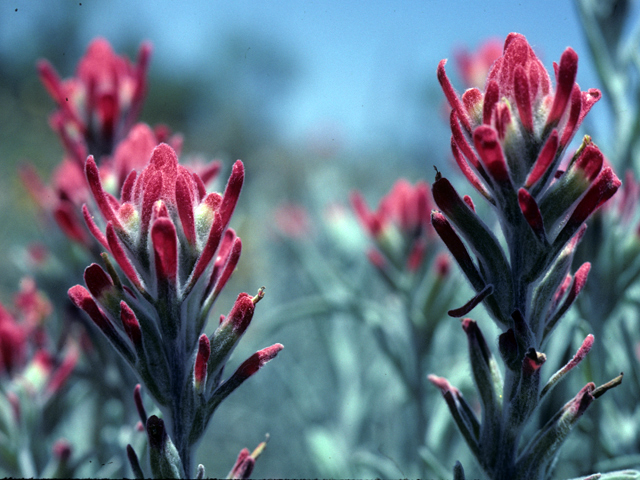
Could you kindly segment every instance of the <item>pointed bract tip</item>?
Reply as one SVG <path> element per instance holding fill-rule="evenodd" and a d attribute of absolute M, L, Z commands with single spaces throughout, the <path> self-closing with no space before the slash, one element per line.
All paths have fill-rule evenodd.
<path fill-rule="evenodd" d="M 557 85 L 553 105 L 547 119 L 547 125 L 553 126 L 557 125 L 565 111 L 571 95 L 577 74 L 578 57 L 575 51 L 569 47 L 562 54 L 558 68 L 557 75 Z"/>
<path fill-rule="evenodd" d="M 470 318 L 465 318 L 461 320 L 461 325 L 465 333 L 469 334 L 470 333 L 477 328 L 477 322 L 473 320 Z"/>
<path fill-rule="evenodd" d="M 449 392 L 453 393 L 451 394 L 459 393 L 458 389 L 450 384 L 447 379 L 443 377 L 439 377 L 433 374 L 429 374 L 427 378 L 433 385 L 440 389 L 443 395 Z"/>
<path fill-rule="evenodd" d="M 563 368 L 564 371 L 568 371 L 572 369 L 580 363 L 586 356 L 589 352 L 593 345 L 594 341 L 594 337 L 592 334 L 588 334 L 572 359 Z"/>
<path fill-rule="evenodd" d="M 238 369 L 234 376 L 237 375 L 240 377 L 248 378 L 254 374 L 268 362 L 277 356 L 278 353 L 284 348 L 283 345 L 278 343 L 257 352 L 247 359 Z"/>
<path fill-rule="evenodd" d="M 598 398 L 609 390 L 616 387 L 622 383 L 624 373 L 622 371 L 619 376 L 618 376 L 606 383 L 592 390 L 593 399 Z"/>
<path fill-rule="evenodd" d="M 263 297 L 264 299 L 265 291 L 265 287 L 263 286 L 258 290 L 257 295 L 252 298 L 252 303 L 253 301 L 254 305 L 258 303 Z"/>
<path fill-rule="evenodd" d="M 445 59 L 439 62 L 437 69 L 437 77 L 447 100 L 452 108 L 452 109 L 456 111 L 461 122 L 467 131 L 471 133 L 471 126 L 469 117 L 461 101 L 446 74 L 445 67 L 447 60 Z"/>
<path fill-rule="evenodd" d="M 255 303 L 249 294 L 244 292 L 239 294 L 231 310 L 225 319 L 223 324 L 231 325 L 236 335 L 240 336 L 243 334 L 249 325 L 253 316 L 255 309 Z"/>
<path fill-rule="evenodd" d="M 141 385 L 138 383 L 134 389 L 134 402 L 140 418 L 141 424 L 146 425 L 148 417 L 142 399 L 141 389 Z"/>

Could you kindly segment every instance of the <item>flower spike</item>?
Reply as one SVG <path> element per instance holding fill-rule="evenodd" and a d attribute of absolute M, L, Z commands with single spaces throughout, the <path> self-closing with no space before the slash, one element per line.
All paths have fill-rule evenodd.
<path fill-rule="evenodd" d="M 440 388 L 458 427 L 488 478 L 541 478 L 548 475 L 560 446 L 577 420 L 597 395 L 618 384 L 621 379 L 614 379 L 599 390 L 590 383 L 553 418 L 523 447 L 529 421 L 539 402 L 561 378 L 584 358 L 593 343 L 593 336 L 588 336 L 572 360 L 553 376 L 541 392 L 540 383 L 542 367 L 547 357 L 541 350 L 554 328 L 585 286 L 591 264 L 585 262 L 572 277 L 569 273 L 577 245 L 585 232 L 587 219 L 615 194 L 621 183 L 587 135 L 564 171 L 558 169 L 566 148 L 591 107 L 601 96 L 597 89 L 582 92 L 576 82 L 578 57 L 570 47 L 565 50 L 555 68 L 556 87 L 524 36 L 511 32 L 505 41 L 502 55 L 491 65 L 483 92 L 472 88 L 459 98 L 445 74 L 443 59 L 438 66 L 437 75 L 445 96 L 452 108 L 450 117 L 452 154 L 467 181 L 491 203 L 499 222 L 500 240 L 480 218 L 482 211 L 461 198 L 448 180 L 438 175 L 433 185 L 433 197 L 441 212 L 432 212 L 432 224 L 474 288 L 476 295 L 464 306 L 448 313 L 461 316 L 481 302 L 502 330 L 498 340 L 501 357 L 505 364 L 505 380 L 497 379 L 487 361 L 491 354 L 480 336 L 475 322 L 465 318 L 462 325 L 468 337 L 473 374 L 483 407 L 481 424 L 466 414 L 458 392 L 444 379 L 430 375 L 429 380 Z"/>
<path fill-rule="evenodd" d="M 393 185 L 390 192 L 381 199 L 375 212 L 370 210 L 359 192 L 353 191 L 350 196 L 353 209 L 362 227 L 375 243 L 376 248 L 368 251 L 369 260 L 393 286 L 399 276 L 405 273 L 413 277 L 423 271 L 431 252 L 433 232 L 429 219 L 432 202 L 428 186 L 425 182 L 419 182 L 413 185 L 404 179 L 399 179 Z"/>
<path fill-rule="evenodd" d="M 90 44 L 73 77 L 63 80 L 49 63 L 42 61 L 37 65 L 43 85 L 57 104 L 50 121 L 65 150 L 65 159 L 55 172 L 51 187 L 41 182 L 32 169 L 25 169 L 21 177 L 45 214 L 53 218 L 65 235 L 94 256 L 102 250 L 104 268 L 93 262 L 84 272 L 84 286 L 76 285 L 67 291 L 70 300 L 101 330 L 118 353 L 127 361 L 152 397 L 163 418 L 146 415 L 138 386 L 133 392 L 141 423 L 147 432 L 152 473 L 155 477 L 189 478 L 204 477 L 204 468 L 191 469 L 192 453 L 218 403 L 282 349 L 280 343 L 255 353 L 227 380 L 221 377 L 234 347 L 249 326 L 258 301 L 265 295 L 262 287 L 254 297 L 243 293 L 211 337 L 204 332 L 212 305 L 239 262 L 242 242 L 229 226 L 246 175 L 241 160 L 234 163 L 223 195 L 206 190 L 221 168 L 221 162 L 181 164 L 178 158 L 184 140 L 164 126 L 151 127 L 137 121 L 146 94 L 151 45 L 143 42 L 135 62 L 115 54 L 107 41 L 99 37 Z M 55 394 L 77 361 L 77 353 L 72 348 L 56 369 L 57 359 L 41 348 L 37 350 L 38 383 L 50 379 L 47 395 Z M 0 374 L 13 368 L 14 358 L 21 356 L 24 332 L 4 320 L 4 308 L 0 310 L 0 348 Z M 144 477 L 136 453 L 130 445 L 126 452 L 136 477 Z M 430 209 L 418 198 L 419 212 Z M 55 371 L 54 375 L 40 375 L 40 370 Z M 252 454 L 254 461 L 262 447 Z"/>

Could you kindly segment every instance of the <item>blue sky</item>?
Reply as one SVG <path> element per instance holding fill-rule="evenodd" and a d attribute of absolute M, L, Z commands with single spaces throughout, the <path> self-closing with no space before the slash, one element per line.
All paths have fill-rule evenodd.
<path fill-rule="evenodd" d="M 47 1 L 3 0 L 0 15 L 4 16 L 0 42 L 2 50 L 38 58 L 38 52 L 29 51 L 29 34 L 34 18 L 55 10 L 78 18 L 83 24 L 82 35 L 86 45 L 94 36 L 103 35 L 115 43 L 124 37 L 151 40 L 154 45 L 153 67 L 171 70 L 176 75 L 208 71 L 202 58 L 213 55 L 222 39 L 235 32 L 252 32 L 256 35 L 247 40 L 246 54 L 251 55 L 251 40 L 265 38 L 290 52 L 299 69 L 293 91 L 278 108 L 282 138 L 296 142 L 319 125 L 333 125 L 352 147 L 369 145 L 387 137 L 401 139 L 422 128 L 415 112 L 414 97 L 407 94 L 434 78 L 437 64 L 441 58 L 450 57 L 455 46 L 475 47 L 483 39 L 491 36 L 504 37 L 511 31 L 522 32 L 541 55 L 547 68 L 569 44 L 586 60 L 588 56 L 573 2 L 567 0 L 519 1 L 391 1 L 387 0 L 353 1 L 199 1 L 193 2 L 170 0 L 139 1 L 121 0 Z M 582 60 L 577 78 L 583 89 L 599 85 L 589 62 Z"/>

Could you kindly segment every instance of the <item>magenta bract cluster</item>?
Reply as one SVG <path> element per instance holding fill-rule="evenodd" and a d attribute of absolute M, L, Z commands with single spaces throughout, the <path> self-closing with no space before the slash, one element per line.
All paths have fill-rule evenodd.
<path fill-rule="evenodd" d="M 128 175 L 122 188 L 120 201 L 104 190 L 100 177 L 100 173 L 92 157 L 87 160 L 86 169 L 87 179 L 92 193 L 106 223 L 106 234 L 99 229 L 86 207 L 82 210 L 90 229 L 100 243 L 112 253 L 131 282 L 139 289 L 154 287 L 154 296 L 159 294 L 158 288 L 168 287 L 181 296 L 193 287 L 208 266 L 219 246 L 224 254 L 218 257 L 216 274 L 208 286 L 212 289 L 222 268 L 228 259 L 239 260 L 240 240 L 232 230 L 225 231 L 239 195 L 244 176 L 244 170 L 241 162 L 236 162 L 224 195 L 213 193 L 207 194 L 204 184 L 198 175 L 179 164 L 175 151 L 168 145 L 162 144 L 154 149 L 148 164 L 139 174 L 134 170 Z M 138 268 L 134 266 L 129 256 L 139 263 Z"/>
<path fill-rule="evenodd" d="M 146 77 L 151 51 L 151 45 L 147 43 L 141 45 L 136 65 L 132 65 L 127 58 L 116 55 L 106 39 L 98 38 L 93 41 L 77 67 L 76 76 L 66 80 L 61 80 L 51 65 L 45 60 L 39 61 L 38 68 L 43 83 L 59 108 L 52 116 L 50 121 L 53 128 L 61 138 L 68 153 L 72 159 L 82 165 L 88 154 L 93 153 L 99 158 L 103 155 L 109 155 L 117 143 L 124 138 L 129 130 L 136 122 L 142 106 L 147 87 Z"/>
<path fill-rule="evenodd" d="M 582 92 L 576 82 L 578 57 L 570 47 L 564 52 L 559 65 L 554 64 L 557 80 L 556 91 L 552 89 L 548 74 L 523 36 L 511 33 L 505 42 L 504 53 L 493 65 L 489 73 L 484 93 L 476 88 L 469 89 L 460 98 L 455 92 L 445 73 L 445 60 L 441 61 L 438 70 L 438 77 L 452 109 L 450 122 L 452 131 L 452 148 L 456 161 L 471 184 L 493 203 L 507 185 L 516 190 L 523 188 L 537 198 L 553 179 L 563 152 L 592 106 L 601 97 L 597 88 Z M 590 167 L 599 172 L 600 167 L 593 167 L 601 158 L 601 154 L 594 154 L 578 166 L 581 173 Z M 612 175 L 603 171 L 603 177 Z"/>
<path fill-rule="evenodd" d="M 99 169 L 91 156 L 86 163 L 87 180 L 105 226 L 101 229 L 86 205 L 82 208 L 89 229 L 114 258 L 134 289 L 123 286 L 114 271 L 107 272 L 95 263 L 85 270 L 86 289 L 79 285 L 69 291 L 70 298 L 91 317 L 123 355 L 133 363 L 145 362 L 158 353 L 149 351 L 158 343 L 170 343 L 178 338 L 188 351 L 198 348 L 195 366 L 195 381 L 198 385 L 204 381 L 204 366 L 211 355 L 224 353 L 223 357 L 215 359 L 219 368 L 251 321 L 255 304 L 262 296 L 253 297 L 241 293 L 233 308 L 210 340 L 201 334 L 210 308 L 237 265 L 241 250 L 241 240 L 228 225 L 240 193 L 244 177 L 244 169 L 240 160 L 235 163 L 224 194 L 207 193 L 203 182 L 197 174 L 179 164 L 176 153 L 169 145 L 160 144 L 153 151 L 149 162 L 139 174 L 134 170 L 126 177 L 119 200 L 104 190 Z M 152 391 L 162 403 L 168 401 L 159 384 Z M 212 353 L 209 343 L 213 343 L 218 350 Z"/>
<path fill-rule="evenodd" d="M 360 223 L 367 233 L 375 242 L 378 250 L 372 249 L 369 253 L 369 258 L 375 266 L 383 270 L 387 268 L 389 263 L 399 270 L 406 269 L 411 272 L 418 270 L 422 265 L 425 259 L 429 242 L 433 240 L 433 230 L 430 225 L 430 213 L 433 203 L 427 184 L 419 181 L 415 186 L 410 184 L 407 180 L 400 179 L 393 186 L 390 192 L 381 199 L 377 210 L 371 212 L 360 192 L 354 191 L 351 195 L 351 203 Z"/>
<path fill-rule="evenodd" d="M 27 278 L 22 281 L 21 290 L 15 295 L 13 312 L 0 303 L 0 382 L 11 381 L 14 385 L 6 390 L 10 391 L 19 388 L 26 389 L 30 397 L 36 396 L 45 403 L 64 386 L 76 365 L 79 353 L 77 346 L 69 342 L 63 357 L 55 353 L 54 339 L 50 338 L 45 329 L 45 324 L 52 311 L 51 304 L 36 287 L 35 282 Z M 16 403 L 18 397 L 14 396 Z"/>
<path fill-rule="evenodd" d="M 504 256 L 497 240 L 488 227 L 476 216 L 471 201 L 460 198 L 446 178 L 438 179 L 433 186 L 434 201 L 471 246 L 482 267 L 483 274 L 468 261 L 468 254 L 444 217 L 435 214 L 434 224 L 478 292 L 491 283 L 494 288 L 492 312 L 500 323 L 509 324 L 511 311 L 522 307 L 522 293 L 512 291 L 512 282 L 509 273 L 513 269 L 533 282 L 552 264 L 594 211 L 615 193 L 621 183 L 605 162 L 601 151 L 587 136 L 563 170 L 559 168 L 566 148 L 591 107 L 600 97 L 600 91 L 593 89 L 583 92 L 575 82 L 578 58 L 573 49 L 567 48 L 558 64 L 554 64 L 557 85 L 555 91 L 544 67 L 522 35 L 510 33 L 505 42 L 503 55 L 495 61 L 489 72 L 484 92 L 472 87 L 460 97 L 455 92 L 445 72 L 445 59 L 438 65 L 438 78 L 451 107 L 451 147 L 456 162 L 469 182 L 495 207 L 508 245 L 509 257 Z M 526 257 L 517 252 L 527 251 Z"/>

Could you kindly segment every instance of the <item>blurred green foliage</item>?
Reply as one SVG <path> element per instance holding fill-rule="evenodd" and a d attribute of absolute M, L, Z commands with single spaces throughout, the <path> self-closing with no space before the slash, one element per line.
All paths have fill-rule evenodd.
<path fill-rule="evenodd" d="M 231 225 L 243 240 L 243 254 L 237 270 L 214 309 L 209 332 L 219 314 L 227 313 L 238 291 L 255 292 L 262 284 L 267 287 L 265 299 L 259 303 L 253 323 L 230 364 L 231 369 L 257 349 L 279 341 L 286 347 L 277 359 L 229 398 L 217 411 L 195 460 L 206 465 L 208 475 L 218 476 L 227 473 L 241 448 L 256 446 L 268 432 L 271 437 L 265 454 L 258 460 L 253 477 L 299 478 L 369 476 L 401 477 L 416 476 L 425 469 L 410 439 L 414 420 L 408 395 L 387 359 L 380 353 L 370 327 L 343 310 L 328 315 L 303 301 L 319 291 L 303 258 L 312 249 L 316 249 L 316 268 L 338 271 L 371 289 L 363 292 L 362 302 L 368 302 L 367 294 L 388 306 L 388 323 L 397 320 L 397 299 L 385 291 L 365 257 L 365 243 L 355 229 L 347 230 L 352 237 L 339 241 L 325 225 L 329 207 L 337 203 L 347 208 L 348 191 L 358 188 L 375 204 L 398 177 L 433 180 L 433 163 L 441 170 L 448 170 L 448 134 L 441 113 L 441 96 L 432 72 L 425 72 L 425 84 L 407 87 L 407 93 L 424 114 L 425 125 L 433 126 L 429 137 L 407 144 L 395 138 L 367 150 L 353 151 L 339 132 L 321 129 L 304 142 L 296 143 L 282 139 L 279 130 L 279 106 L 296 85 L 302 73 L 294 55 L 285 47 L 249 31 L 231 35 L 215 54 L 203 54 L 201 71 L 187 75 L 154 67 L 154 58 L 164 54 L 160 50 L 153 53 L 148 96 L 140 119 L 150 124 L 163 123 L 186 138 L 182 156 L 198 154 L 206 159 L 220 158 L 225 162 L 224 179 L 236 157 L 246 162 L 247 181 Z M 23 246 L 48 234 L 39 224 L 37 214 L 19 180 L 16 168 L 25 161 L 34 165 L 45 179 L 62 158 L 62 148 L 46 121 L 54 105 L 38 81 L 34 65 L 37 58 L 47 58 L 64 78 L 70 76 L 84 50 L 78 16 L 66 16 L 64 11 L 49 10 L 35 18 L 30 44 L 22 56 L 0 48 L 0 246 L 0 301 L 10 296 L 25 271 L 21 263 Z M 462 332 L 454 319 L 438 328 L 437 350 L 431 354 L 430 365 L 441 370 L 470 398 L 474 398 Z M 448 457 L 436 459 L 450 472 L 455 459 L 464 459 L 468 478 L 474 478 L 474 466 L 452 425 L 443 401 L 434 394 L 424 407 L 431 419 L 428 437 L 441 439 L 449 448 Z M 273 212 L 284 203 L 300 204 L 307 209 L 312 227 L 305 244 L 298 246 L 279 231 Z M 577 437 L 569 439 L 566 449 L 573 463 L 559 469 L 568 475 L 590 473 L 576 470 L 581 454 Z M 141 39 L 126 31 L 113 48 L 134 56 Z M 311 311 L 292 322 L 281 316 L 283 305 L 296 301 Z M 562 351 L 564 359 L 575 351 L 575 343 L 567 345 L 570 331 L 557 333 L 566 343 L 550 346 L 550 350 Z M 497 334 L 487 321 L 483 326 L 488 341 L 494 340 Z M 82 440 L 73 436 L 83 418 L 69 428 L 70 442 Z M 0 14 L 0 31 L 11 16 Z M 81 473 L 95 476 L 96 470 L 88 467 Z M 111 431 L 104 434 L 116 437 L 123 432 Z M 340 301 L 340 285 L 333 292 Z M 440 448 L 427 439 L 428 448 Z M 105 411 L 124 407 L 112 404 Z M 134 409 L 133 400 L 123 408 Z M 588 424 L 582 437 L 589 437 Z"/>

